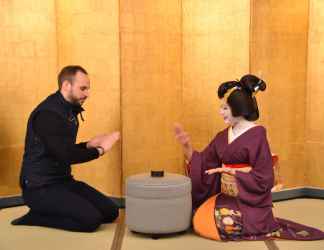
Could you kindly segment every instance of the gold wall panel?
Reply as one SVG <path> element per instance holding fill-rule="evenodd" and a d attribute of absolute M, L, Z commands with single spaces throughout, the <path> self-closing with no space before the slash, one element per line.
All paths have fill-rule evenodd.
<path fill-rule="evenodd" d="M 123 173 L 124 177 L 134 174 L 160 169 L 170 172 L 182 172 L 182 155 L 181 150 L 177 145 L 173 133 L 173 122 L 179 121 L 182 110 L 182 89 L 181 60 L 182 56 L 181 29 L 181 1 L 167 0 L 143 0 L 140 4 L 136 1 L 120 1 L 121 60 L 122 128 L 123 135 L 122 150 Z"/>
<path fill-rule="evenodd" d="M 217 95 L 218 86 L 225 81 L 234 80 L 249 72 L 249 42 L 250 2 L 247 0 L 225 1 L 227 0 L 215 1 L 211 0 L 207 1 L 183 0 L 183 58 L 182 62 L 183 76 L 183 89 L 182 93 L 183 105 L 183 115 L 182 120 L 184 128 L 190 133 L 193 145 L 198 150 L 202 150 L 216 134 L 219 131 L 226 127 L 219 114 L 219 108 L 220 102 Z"/>
<path fill-rule="evenodd" d="M 37 104 L 50 92 L 54 90 L 56 86 L 54 82 L 56 71 L 56 44 L 55 11 L 54 1 L 33 1 L 33 4 L 26 0 L 12 0 L 10 1 L 0 1 L 0 90 L 1 94 L 0 103 L 0 122 L 1 126 L 0 135 L 0 196 L 5 195 L 12 195 L 20 193 L 20 189 L 18 184 L 22 158 L 27 120 L 30 113 Z"/>
<path fill-rule="evenodd" d="M 285 188 L 306 185 L 324 187 L 321 157 L 324 153 L 324 117 L 322 113 L 324 89 L 322 67 L 324 48 L 321 42 L 324 38 L 323 17 L 324 3 L 320 0 L 250 0 L 164 0 L 83 1 L 70 0 L 34 1 L 18 0 L 0 1 L 0 88 L 2 95 L 0 102 L 1 119 L 0 142 L 0 195 L 11 195 L 19 193 L 18 180 L 23 150 L 26 125 L 29 114 L 38 103 L 57 89 L 56 76 L 62 67 L 69 64 L 79 64 L 89 72 L 91 87 L 90 99 L 85 103 L 84 123 L 80 122 L 80 131 L 78 141 L 84 141 L 95 135 L 120 130 L 123 138 L 112 150 L 100 159 L 74 167 L 74 175 L 107 194 L 120 195 L 123 191 L 122 186 L 127 176 L 151 170 L 163 169 L 168 172 L 183 173 L 183 151 L 174 138 L 173 129 L 174 122 L 180 122 L 189 133 L 194 147 L 201 151 L 218 131 L 226 127 L 219 115 L 219 101 L 217 97 L 217 88 L 221 82 L 236 79 L 249 72 L 258 75 L 267 82 L 267 90 L 257 95 L 261 117 L 259 122 L 266 127 L 272 151 L 280 157 L 280 172 Z"/>
<path fill-rule="evenodd" d="M 324 135 L 323 131 L 324 127 L 324 117 L 323 113 L 324 101 L 324 86 L 323 82 L 324 76 L 323 66 L 324 52 L 324 46 L 323 42 L 324 36 L 324 29 L 323 25 L 324 19 L 324 2 L 319 0 L 310 0 L 309 23 L 308 48 L 308 64 L 306 92 L 307 93 L 306 106 L 307 106 L 306 113 L 306 144 L 308 156 L 307 163 L 305 169 L 307 176 L 307 185 L 312 186 L 324 187 L 323 157 L 324 153 Z"/>
<path fill-rule="evenodd" d="M 271 150 L 279 155 L 280 163 L 280 171 L 285 187 L 300 186 L 305 184 L 306 164 L 305 131 L 306 94 L 307 44 L 308 20 L 308 0 L 295 1 L 289 0 L 278 1 L 272 0 L 253 0 L 251 3 L 251 38 L 250 51 L 251 55 L 250 62 L 251 73 L 258 75 L 267 82 L 267 90 L 257 95 L 261 112 L 261 118 L 260 122 L 266 126 L 271 146 Z"/>
<path fill-rule="evenodd" d="M 59 0 L 56 3 L 58 58 L 58 70 L 67 65 L 72 64 L 77 64 L 82 66 L 88 71 L 91 83 L 90 98 L 86 101 L 84 114 L 85 122 L 80 121 L 79 141 L 87 140 L 93 136 L 104 133 L 109 133 L 121 129 L 120 118 L 120 93 L 119 44 L 119 3 L 117 0 L 105 1 L 94 1 L 88 0 L 78 1 L 74 0 L 69 1 Z M 121 147 L 119 142 L 112 149 L 112 150 L 99 159 L 73 167 L 73 173 L 77 179 L 81 179 L 94 186 L 103 192 L 119 196 L 121 188 L 120 175 L 121 177 Z"/>

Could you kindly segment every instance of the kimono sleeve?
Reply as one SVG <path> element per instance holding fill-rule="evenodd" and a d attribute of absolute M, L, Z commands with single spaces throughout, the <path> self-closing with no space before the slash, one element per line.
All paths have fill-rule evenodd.
<path fill-rule="evenodd" d="M 218 174 L 208 175 L 204 173 L 208 169 L 214 168 L 221 167 L 221 162 L 216 150 L 217 144 L 217 135 L 205 149 L 201 152 L 194 151 L 190 163 L 190 176 L 192 183 L 192 192 L 193 206 L 194 208 L 198 207 L 201 203 L 211 196 L 219 192 L 220 188 L 220 175 Z"/>
<path fill-rule="evenodd" d="M 260 207 L 267 206 L 272 204 L 271 195 L 271 189 L 274 183 L 274 175 L 273 171 L 272 158 L 268 142 L 266 136 L 266 132 L 263 127 L 258 133 L 258 134 L 251 139 L 251 142 L 248 147 L 249 164 L 251 165 L 252 169 L 249 173 L 236 172 L 236 180 L 239 192 L 238 197 L 242 202 L 252 206 Z"/>

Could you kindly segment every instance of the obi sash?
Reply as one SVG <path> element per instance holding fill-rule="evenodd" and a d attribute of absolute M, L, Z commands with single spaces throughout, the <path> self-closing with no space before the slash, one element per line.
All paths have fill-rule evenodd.
<path fill-rule="evenodd" d="M 238 194 L 238 190 L 236 182 L 235 176 L 226 173 L 222 173 L 221 178 L 221 192 L 230 196 L 236 197 Z M 236 170 L 237 171 L 247 172 L 251 171 L 252 168 L 247 164 L 223 164 L 222 167 L 231 168 Z"/>

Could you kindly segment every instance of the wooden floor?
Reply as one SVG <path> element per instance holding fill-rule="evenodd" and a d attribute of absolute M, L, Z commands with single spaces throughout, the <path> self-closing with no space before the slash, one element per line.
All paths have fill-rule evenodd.
<path fill-rule="evenodd" d="M 60 230 L 37 227 L 15 226 L 10 225 L 11 220 L 23 214 L 27 211 L 27 207 L 17 207 L 0 210 L 0 250 L 87 250 L 107 250 L 111 249 L 116 250 L 174 250 L 179 250 L 183 249 L 190 250 L 198 249 L 207 250 L 213 250 L 217 249 L 226 250 L 260 250 L 264 249 L 303 250 L 324 250 L 324 241 L 303 242 L 299 241 L 286 241 L 282 240 L 266 242 L 261 241 L 255 242 L 217 242 L 205 239 L 197 236 L 190 230 L 186 233 L 162 238 L 155 240 L 143 235 L 130 232 L 124 224 L 123 212 L 117 222 L 109 225 L 102 225 L 99 230 L 93 233 L 77 233 Z M 293 220 L 297 222 L 306 224 L 324 230 L 324 200 L 306 199 L 293 200 L 275 203 L 274 212 L 276 216 Z"/>

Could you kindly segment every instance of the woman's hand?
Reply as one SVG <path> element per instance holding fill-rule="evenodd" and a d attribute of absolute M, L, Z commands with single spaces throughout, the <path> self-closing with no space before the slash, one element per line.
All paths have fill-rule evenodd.
<path fill-rule="evenodd" d="M 174 126 L 174 128 L 175 136 L 178 142 L 182 145 L 184 152 L 185 155 L 188 161 L 190 161 L 192 156 L 193 150 L 191 143 L 190 137 L 189 137 L 188 133 L 184 131 L 183 127 L 179 123 L 175 123 Z"/>
<path fill-rule="evenodd" d="M 223 167 L 219 167 L 221 168 L 217 168 L 206 170 L 205 173 L 209 175 L 217 173 L 225 173 L 235 176 L 236 170 L 231 168 Z"/>

